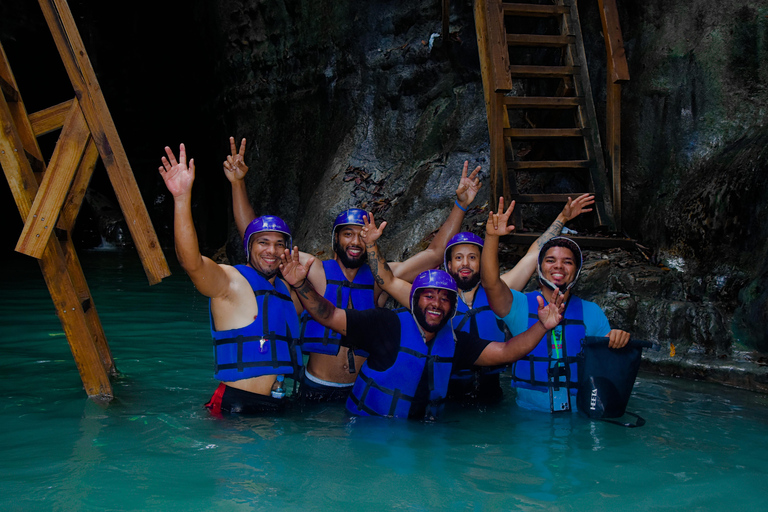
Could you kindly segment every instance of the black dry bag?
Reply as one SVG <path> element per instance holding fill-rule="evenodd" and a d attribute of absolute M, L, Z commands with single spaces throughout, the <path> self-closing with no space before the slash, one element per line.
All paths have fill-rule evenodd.
<path fill-rule="evenodd" d="M 646 420 L 632 413 L 626 413 L 626 409 L 639 368 L 643 348 L 654 346 L 648 341 L 630 340 L 626 346 L 620 349 L 612 349 L 608 347 L 608 338 L 598 337 L 586 337 L 582 343 L 582 351 L 579 356 L 577 402 L 578 411 L 594 419 L 599 419 L 629 427 L 638 427 L 644 425 Z M 621 418 L 625 413 L 638 418 L 634 424 L 615 421 L 608 418 Z"/>

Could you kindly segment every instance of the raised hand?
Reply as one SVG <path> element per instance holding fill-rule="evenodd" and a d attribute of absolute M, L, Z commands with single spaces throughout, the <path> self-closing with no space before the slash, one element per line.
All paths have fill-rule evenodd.
<path fill-rule="evenodd" d="M 246 138 L 242 139 L 240 144 L 239 151 L 236 147 L 234 137 L 230 137 L 230 145 L 231 155 L 228 155 L 223 163 L 223 169 L 228 180 L 233 183 L 236 181 L 243 180 L 248 170 L 248 166 L 244 163 L 244 158 L 246 143 Z"/>
<path fill-rule="evenodd" d="M 373 213 L 369 213 L 363 217 L 364 226 L 361 232 L 360 236 L 366 246 L 373 246 L 380 237 L 387 224 L 385 220 L 377 229 Z"/>
<path fill-rule="evenodd" d="M 593 208 L 587 208 L 585 207 L 594 204 L 595 200 L 593 195 L 587 193 L 580 196 L 573 200 L 569 197 L 567 202 L 562 211 L 562 215 L 566 218 L 566 222 L 571 220 L 582 213 L 591 212 Z"/>
<path fill-rule="evenodd" d="M 316 259 L 312 256 L 307 260 L 306 265 L 302 265 L 299 260 L 299 250 L 295 245 L 292 252 L 287 248 L 281 256 L 281 263 L 279 266 L 283 279 L 292 287 L 296 287 L 302 285 L 307 277 L 310 268 Z"/>
<path fill-rule="evenodd" d="M 552 291 L 552 296 L 550 302 L 546 306 L 543 296 L 537 296 L 537 300 L 539 305 L 537 314 L 539 320 L 547 330 L 554 329 L 562 320 L 565 309 L 565 295 L 556 289 Z"/>
<path fill-rule="evenodd" d="M 512 201 L 508 209 L 504 212 L 504 198 L 500 196 L 499 200 L 498 213 L 493 213 L 493 211 L 489 211 L 489 217 L 486 226 L 486 235 L 499 236 L 507 235 L 514 230 L 514 225 L 508 226 L 507 224 L 515 206 L 515 201 Z"/>
<path fill-rule="evenodd" d="M 467 177 L 468 169 L 468 161 L 465 161 L 464 164 L 461 177 L 460 182 L 456 190 L 457 200 L 464 210 L 472 203 L 482 185 L 478 176 L 479 172 L 481 171 L 481 167 L 477 166 L 471 174 Z"/>
<path fill-rule="evenodd" d="M 188 168 L 186 153 L 184 144 L 182 142 L 179 149 L 179 158 L 178 163 L 172 150 L 167 145 L 165 148 L 166 155 L 161 158 L 162 165 L 158 169 L 169 191 L 175 198 L 190 193 L 193 185 L 195 169 L 194 164 L 194 159 L 190 159 Z"/>

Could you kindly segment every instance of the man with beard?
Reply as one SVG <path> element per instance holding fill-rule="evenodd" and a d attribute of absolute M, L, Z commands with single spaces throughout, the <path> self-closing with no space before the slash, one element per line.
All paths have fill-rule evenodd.
<path fill-rule="evenodd" d="M 363 310 L 385 305 L 387 297 L 379 284 L 375 282 L 368 265 L 366 251 L 360 235 L 366 211 L 359 209 L 348 209 L 337 216 L 332 229 L 333 259 L 310 267 L 309 280 L 315 290 L 339 308 Z M 302 318 L 301 342 L 303 351 L 309 354 L 307 365 L 301 376 L 299 395 L 303 401 L 318 402 L 340 402 L 346 399 L 355 381 L 357 371 L 365 360 L 365 354 L 362 350 L 352 351 L 340 344 L 341 336 L 316 322 L 306 312 Z M 396 276 L 409 281 L 413 280 L 421 271 L 439 266 L 446 243 L 460 228 L 466 211 L 479 190 L 479 166 L 468 176 L 468 162 L 465 162 L 452 211 L 431 242 L 428 248 L 403 262 L 390 262 L 391 268 Z M 247 196 L 244 179 L 248 169 L 244 162 L 245 138 L 238 149 L 232 136 L 230 142 L 231 153 L 223 164 L 225 174 L 232 184 L 233 208 L 238 229 L 242 235 L 245 226 L 255 215 Z M 301 262 L 305 265 L 311 256 L 305 253 L 300 253 Z"/>
<path fill-rule="evenodd" d="M 178 260 L 200 293 L 210 298 L 210 313 L 211 329 L 214 340 L 215 376 L 221 383 L 206 407 L 214 414 L 229 413 L 255 414 L 281 412 L 286 400 L 270 396 L 280 375 L 295 373 L 303 359 L 297 342 L 298 330 L 297 309 L 284 282 L 277 277 L 282 252 L 291 245 L 291 234 L 286 224 L 278 217 L 264 216 L 254 220 L 245 230 L 244 247 L 249 262 L 245 265 L 232 266 L 219 264 L 201 255 L 192 216 L 191 199 L 195 171 L 194 160 L 187 161 L 185 146 L 180 144 L 178 163 L 172 150 L 167 146 L 159 171 L 174 200 L 174 240 Z"/>
<path fill-rule="evenodd" d="M 394 277 L 386 262 L 381 284 L 398 302 L 410 304 L 410 309 L 391 310 L 380 308 L 361 311 L 337 308 L 314 290 L 307 276 L 314 260 L 310 258 L 304 266 L 300 261 L 298 249 L 294 248 L 293 253 L 285 252 L 281 269 L 284 278 L 295 290 L 306 310 L 321 324 L 342 334 L 342 343 L 367 350 L 370 355 L 361 368 L 347 402 L 347 409 L 353 414 L 365 416 L 382 416 L 435 421 L 444 402 L 450 375 L 453 371 L 473 365 L 494 365 L 510 363 L 525 355 L 547 330 L 557 325 L 561 318 L 562 300 L 554 293 L 551 303 L 545 306 L 542 298 L 537 322 L 524 333 L 503 343 L 483 341 L 466 333 L 454 333 L 450 323 L 456 308 L 456 284 L 448 274 L 441 270 L 428 270 L 418 275 L 412 285 Z M 409 287 L 408 296 L 399 292 Z"/>
<path fill-rule="evenodd" d="M 456 281 L 459 292 L 457 312 L 452 322 L 454 330 L 467 332 L 488 341 L 504 341 L 512 337 L 506 326 L 490 309 L 485 291 L 480 283 L 480 268 L 483 240 L 473 233 L 463 232 L 454 236 L 447 244 L 444 261 L 445 269 Z M 536 268 L 536 258 L 541 247 L 550 239 L 560 234 L 565 224 L 582 213 L 592 211 L 588 206 L 594 203 L 594 196 L 585 193 L 574 200 L 569 198 L 564 208 L 553 223 L 531 246 L 526 254 L 513 268 L 500 277 L 506 287 L 520 291 L 525 287 Z M 451 378 L 449 389 L 449 397 L 468 402 L 478 401 L 485 404 L 496 403 L 502 399 L 503 395 L 498 376 L 506 367 L 476 367 L 469 370 L 454 373 Z"/>
<path fill-rule="evenodd" d="M 537 291 L 525 294 L 509 289 L 499 277 L 498 256 L 499 237 L 508 233 L 514 228 L 506 226 L 514 205 L 504 212 L 504 199 L 500 197 L 498 213 L 489 212 L 489 220 L 486 226 L 485 246 L 482 253 L 481 279 L 491 310 L 502 319 L 513 335 L 526 330 L 532 321 L 532 316 L 545 295 L 558 291 L 562 293 L 565 301 L 564 319 L 561 324 L 546 332 L 532 352 L 512 367 L 512 385 L 517 388 L 516 402 L 524 408 L 549 412 L 573 411 L 571 396 L 576 394 L 578 384 L 576 356 L 580 351 L 582 339 L 586 336 L 609 337 L 609 348 L 617 349 L 625 347 L 631 335 L 623 330 L 612 329 L 602 309 L 596 304 L 579 298 L 572 294 L 571 289 L 578 279 L 583 262 L 580 247 L 573 241 L 564 237 L 555 237 L 547 241 L 538 252 L 537 264 L 540 287 Z"/>

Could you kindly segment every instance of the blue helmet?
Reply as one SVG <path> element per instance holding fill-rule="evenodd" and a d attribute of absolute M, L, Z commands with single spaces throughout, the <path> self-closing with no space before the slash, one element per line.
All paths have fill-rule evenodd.
<path fill-rule="evenodd" d="M 455 281 L 451 275 L 443 270 L 428 270 L 419 274 L 413 282 L 411 288 L 409 302 L 411 311 L 414 311 L 414 297 L 417 291 L 421 289 L 430 288 L 444 289 L 453 293 L 455 298 L 458 294 L 458 289 Z M 453 308 L 449 316 L 449 319 L 455 315 L 456 309 L 456 300 L 454 300 Z"/>
<path fill-rule="evenodd" d="M 350 208 L 339 213 L 334 222 L 332 232 L 332 246 L 335 242 L 335 237 L 338 227 L 349 225 L 365 226 L 363 217 L 368 216 L 368 212 L 364 210 L 356 208 Z"/>
<path fill-rule="evenodd" d="M 569 249 L 573 253 L 575 261 L 578 267 L 573 280 L 566 286 L 565 290 L 561 290 L 563 293 L 571 288 L 575 284 L 579 277 L 583 264 L 583 260 L 582 253 L 578 245 L 571 239 L 559 236 L 550 239 L 542 246 L 539 252 L 537 268 L 540 282 L 549 288 L 553 290 L 558 287 L 544 277 L 541 268 L 544 257 L 547 251 L 553 247 L 563 247 Z"/>
<path fill-rule="evenodd" d="M 292 236 L 290 230 L 285 222 L 277 216 L 265 215 L 252 220 L 246 229 L 243 239 L 244 248 L 247 260 L 250 260 L 250 240 L 253 235 L 263 232 L 277 232 L 287 236 L 287 248 L 292 249 Z"/>
<path fill-rule="evenodd" d="M 446 246 L 444 253 L 444 268 L 448 271 L 447 261 L 450 249 L 455 245 L 464 244 L 473 244 L 478 246 L 482 251 L 483 245 L 483 240 L 478 236 L 470 232 L 460 232 L 451 238 Z"/>

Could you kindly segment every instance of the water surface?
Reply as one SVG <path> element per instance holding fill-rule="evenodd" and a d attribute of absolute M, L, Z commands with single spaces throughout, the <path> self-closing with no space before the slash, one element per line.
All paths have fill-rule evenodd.
<path fill-rule="evenodd" d="M 646 427 L 630 429 L 573 416 L 551 416 L 517 409 L 509 391 L 501 405 L 486 409 L 450 407 L 440 424 L 349 417 L 341 405 L 296 409 L 279 418 L 211 417 L 202 406 L 216 389 L 206 302 L 172 260 L 173 276 L 150 288 L 134 253 L 93 253 L 80 255 L 120 376 L 113 381 L 115 399 L 106 407 L 87 400 L 69 348 L 36 262 L 21 255 L 6 263 L 7 276 L 0 286 L 0 432 L 4 441 L 0 453 L 0 510 L 229 510 L 512 510 L 763 510 L 767 499 L 768 397 L 709 384 L 667 379 L 641 373 L 628 408 L 647 419 Z"/>

